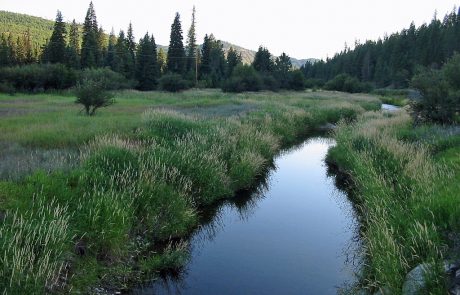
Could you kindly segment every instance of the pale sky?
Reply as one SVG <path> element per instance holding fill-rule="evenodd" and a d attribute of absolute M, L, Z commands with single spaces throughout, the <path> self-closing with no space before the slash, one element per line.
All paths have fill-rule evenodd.
<path fill-rule="evenodd" d="M 255 51 L 259 45 L 264 45 L 274 54 L 278 55 L 283 51 L 295 58 L 322 58 L 331 57 L 337 52 L 343 49 L 345 43 L 353 45 L 356 39 L 363 41 L 370 39 L 374 40 L 386 33 L 390 34 L 408 27 L 413 20 L 417 26 L 430 21 L 437 10 L 439 19 L 459 4 L 460 0 L 292 0 L 275 1 L 259 0 L 196 0 L 192 1 L 182 0 L 136 0 L 126 1 L 104 0 L 93 0 L 99 24 L 108 32 L 113 27 L 117 33 L 121 29 L 126 29 L 131 20 L 137 38 L 143 36 L 146 31 L 153 34 L 158 44 L 169 45 L 170 27 L 176 11 L 180 13 L 185 37 L 190 23 L 192 9 L 195 4 L 197 11 L 197 32 L 199 44 L 206 33 L 212 33 L 218 38 Z M 90 1 L 36 0 L 0 0 L 0 10 L 4 10 L 29 14 L 54 20 L 57 9 L 61 10 L 66 21 L 70 21 L 75 18 L 80 24 L 84 18 Z"/>

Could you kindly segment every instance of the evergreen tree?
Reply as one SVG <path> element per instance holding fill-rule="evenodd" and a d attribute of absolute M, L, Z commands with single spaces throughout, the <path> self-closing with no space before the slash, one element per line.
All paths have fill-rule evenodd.
<path fill-rule="evenodd" d="M 137 58 L 136 67 L 136 78 L 139 83 L 138 88 L 141 90 L 152 90 L 156 88 L 157 84 L 157 80 L 159 76 L 159 72 L 157 60 L 157 51 L 155 41 L 153 36 L 149 37 L 148 32 L 143 38 L 139 40 L 138 54 Z"/>
<path fill-rule="evenodd" d="M 100 67 L 104 66 L 105 56 L 106 58 L 107 52 L 107 43 L 106 36 L 102 27 L 99 27 L 97 34 L 97 42 L 98 46 L 97 57 L 96 62 L 97 60 L 97 66 Z"/>
<path fill-rule="evenodd" d="M 163 48 L 160 48 L 158 51 L 158 56 L 157 60 L 158 62 L 158 66 L 159 70 L 162 75 L 166 73 L 167 69 L 167 55 Z"/>
<path fill-rule="evenodd" d="M 116 49 L 116 45 L 117 39 L 114 32 L 113 27 L 109 36 L 108 46 L 107 53 L 105 60 L 105 66 L 115 71 L 115 63 Z"/>
<path fill-rule="evenodd" d="M 291 59 L 287 54 L 283 52 L 282 55 L 276 58 L 274 68 L 275 77 L 278 81 L 280 83 L 280 87 L 285 89 L 289 89 L 290 75 L 290 71 L 292 70 L 292 66 Z"/>
<path fill-rule="evenodd" d="M 66 29 L 61 12 L 58 10 L 56 17 L 52 35 L 48 44 L 47 55 L 47 60 L 52 63 L 66 63 Z"/>
<path fill-rule="evenodd" d="M 10 33 L 7 38 L 6 40 L 7 44 L 9 60 L 9 64 L 12 65 L 17 65 L 18 63 L 17 52 L 16 48 L 16 44 L 13 40 L 12 34 Z"/>
<path fill-rule="evenodd" d="M 23 40 L 25 55 L 25 62 L 26 64 L 30 64 L 36 62 L 36 55 L 35 55 L 31 39 L 30 33 L 30 29 L 27 29 L 23 36 Z"/>
<path fill-rule="evenodd" d="M 128 55 L 126 61 L 126 77 L 131 78 L 135 77 L 135 66 L 136 50 L 136 46 L 132 25 L 130 22 L 128 29 L 126 39 L 126 48 L 128 52 Z"/>
<path fill-rule="evenodd" d="M 79 29 L 75 19 L 74 19 L 70 27 L 69 34 L 69 40 L 67 48 L 67 65 L 73 68 L 78 69 L 80 68 L 80 38 Z"/>
<path fill-rule="evenodd" d="M 98 60 L 100 56 L 100 51 L 98 39 L 99 32 L 98 27 L 97 20 L 94 8 L 93 3 L 91 2 L 88 9 L 83 26 L 82 50 L 81 51 L 81 67 L 86 68 L 96 67 L 98 64 Z"/>
<path fill-rule="evenodd" d="M 241 54 L 236 51 L 233 47 L 230 47 L 229 51 L 227 53 L 227 78 L 231 76 L 233 71 L 235 67 L 241 64 L 242 64 L 242 58 Z"/>
<path fill-rule="evenodd" d="M 3 33 L 1 34 L 0 53 L 0 67 L 6 66 L 10 66 L 12 62 L 11 63 L 10 51 L 10 47 L 9 49 L 7 38 L 5 34 Z"/>
<path fill-rule="evenodd" d="M 18 36 L 16 40 L 15 52 L 14 53 L 15 59 L 15 64 L 20 65 L 26 64 L 25 63 L 26 57 L 25 47 L 23 42 L 23 38 L 22 38 Z"/>
<path fill-rule="evenodd" d="M 186 63 L 185 48 L 184 50 L 182 31 L 179 12 L 178 14 L 177 12 L 174 21 L 171 27 L 170 42 L 167 57 L 167 70 L 172 73 L 184 74 Z"/>
<path fill-rule="evenodd" d="M 206 34 L 204 38 L 204 39 L 201 50 L 201 56 L 199 74 L 200 79 L 202 79 L 210 73 L 210 66 L 211 46 L 212 48 L 210 37 Z"/>
<path fill-rule="evenodd" d="M 260 46 L 256 54 L 252 65 L 258 72 L 263 73 L 269 73 L 273 71 L 274 67 L 274 65 L 271 54 L 268 50 L 268 49 L 261 46 Z"/>
<path fill-rule="evenodd" d="M 226 62 L 225 55 L 221 41 L 214 39 L 216 38 L 212 35 L 205 35 L 204 42 L 202 48 L 201 60 L 200 65 L 200 79 L 208 80 L 208 87 L 217 87 L 219 83 L 226 75 Z"/>
<path fill-rule="evenodd" d="M 196 37 L 196 25 L 195 16 L 196 12 L 195 5 L 193 8 L 191 25 L 188 32 L 187 39 L 186 47 L 187 55 L 187 67 L 186 65 L 187 72 L 194 72 L 195 70 L 197 60 L 195 59 L 197 58 L 196 54 L 197 50 Z"/>

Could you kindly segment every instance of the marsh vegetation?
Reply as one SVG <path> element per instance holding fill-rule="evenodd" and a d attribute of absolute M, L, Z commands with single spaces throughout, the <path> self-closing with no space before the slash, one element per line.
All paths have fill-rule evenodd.
<path fill-rule="evenodd" d="M 201 208 L 220 199 L 232 197 L 236 191 L 250 187 L 263 172 L 281 147 L 290 145 L 322 124 L 353 119 L 365 111 L 379 108 L 379 101 L 371 96 L 361 95 L 354 96 L 323 92 L 242 94 L 237 95 L 208 90 L 186 92 L 174 95 L 160 92 L 141 93 L 134 91 L 119 92 L 116 96 L 117 103 L 108 110 L 102 109 L 95 117 L 80 116 L 71 96 L 47 95 L 25 95 L 12 99 L 8 96 L 1 96 L 0 108 L 10 115 L 2 118 L 1 145 L 12 155 L 28 156 L 24 149 L 45 154 L 49 151 L 78 151 L 78 155 L 68 162 L 45 156 L 37 171 L 18 167 L 10 159 L 10 167 L 2 167 L 3 175 L 10 175 L 9 171 L 15 171 L 15 179 L 6 179 L 1 182 L 0 203 L 3 221 L 0 228 L 3 265 L 0 284 L 7 293 L 49 292 L 88 291 L 87 287 L 100 285 L 121 290 L 137 279 L 165 268 L 181 265 L 186 259 L 184 244 L 174 243 L 159 250 L 155 246 L 186 235 L 197 226 Z M 208 108 L 214 111 L 212 116 L 204 115 Z"/>

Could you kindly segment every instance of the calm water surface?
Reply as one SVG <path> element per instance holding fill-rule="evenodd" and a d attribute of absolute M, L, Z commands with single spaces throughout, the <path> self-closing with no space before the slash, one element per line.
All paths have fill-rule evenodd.
<path fill-rule="evenodd" d="M 193 235 L 190 241 L 191 259 L 185 268 L 176 276 L 166 276 L 164 280 L 156 281 L 134 291 L 133 294 L 336 294 L 339 288 L 354 281 L 354 273 L 357 269 L 359 243 L 356 238 L 358 226 L 353 208 L 346 195 L 335 187 L 334 178 L 328 176 L 327 169 L 324 159 L 329 148 L 335 143 L 330 139 L 313 138 L 298 147 L 281 154 L 275 161 L 276 168 L 272 170 L 258 189 L 249 196 L 243 196 L 220 205 L 211 212 L 209 219 Z"/>

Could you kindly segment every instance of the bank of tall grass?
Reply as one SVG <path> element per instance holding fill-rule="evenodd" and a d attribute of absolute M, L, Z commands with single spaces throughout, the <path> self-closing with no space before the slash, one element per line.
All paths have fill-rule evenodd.
<path fill-rule="evenodd" d="M 439 126 L 421 126 L 414 128 L 410 117 L 404 110 L 396 113 L 385 113 L 369 112 L 359 117 L 358 121 L 352 124 L 340 124 L 334 135 L 338 144 L 329 152 L 328 159 L 350 175 L 355 198 L 363 224 L 362 231 L 364 250 L 366 257 L 361 280 L 362 286 L 372 291 L 387 288 L 394 294 L 400 294 L 407 273 L 422 262 L 432 265 L 425 294 L 447 294 L 447 289 L 443 265 L 444 259 L 456 259 L 449 236 L 460 229 L 459 183 L 460 136 L 451 128 Z"/>
<path fill-rule="evenodd" d="M 236 191 L 251 187 L 257 178 L 264 174 L 269 164 L 282 147 L 290 146 L 322 124 L 355 118 L 367 109 L 378 108 L 378 101 L 368 97 L 356 97 L 339 101 L 335 98 L 317 97 L 287 93 L 275 100 L 266 94 L 232 97 L 222 94 L 226 104 L 203 97 L 176 98 L 177 106 L 171 107 L 151 107 L 158 95 L 162 102 L 163 93 L 151 93 L 152 97 L 146 99 L 143 112 L 130 113 L 134 104 L 137 111 L 142 104 L 143 97 L 133 98 L 134 102 L 124 100 L 112 116 L 126 118 L 128 129 L 121 120 L 115 123 L 122 124 L 118 129 L 108 126 L 105 133 L 100 125 L 109 114 L 101 113 L 94 119 L 98 131 L 88 129 L 88 139 L 78 141 L 79 155 L 71 167 L 37 171 L 12 180 L 0 182 L 0 290 L 6 294 L 36 294 L 77 292 L 92 293 L 91 287 L 102 286 L 116 290 L 125 288 L 146 275 L 152 276 L 161 269 L 180 266 L 187 260 L 187 244 L 176 240 L 186 237 L 198 224 L 202 208 L 220 199 L 232 197 Z M 45 132 L 60 130 L 59 121 L 53 123 L 44 115 L 43 120 L 22 114 L 5 120 L 4 130 L 33 119 Z M 223 116 L 205 116 L 206 108 L 248 103 L 252 106 L 239 115 Z M 32 137 L 25 129 L 16 129 L 32 141 L 22 142 L 23 138 L 10 130 L 12 136 L 2 138 L 24 147 L 43 148 L 38 127 Z M 64 121 L 89 120 L 62 107 L 57 110 L 76 117 Z M 186 112 L 189 105 L 203 109 L 198 112 Z M 49 143 L 52 148 L 60 148 L 60 140 Z M 67 131 L 61 134 L 71 139 L 71 132 Z M 84 128 L 77 134 L 85 134 Z"/>

